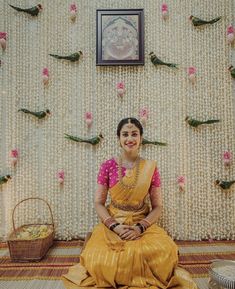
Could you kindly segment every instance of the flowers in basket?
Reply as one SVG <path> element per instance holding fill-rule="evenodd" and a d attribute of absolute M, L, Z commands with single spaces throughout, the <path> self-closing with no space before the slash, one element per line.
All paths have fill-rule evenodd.
<path fill-rule="evenodd" d="M 47 225 L 29 225 L 31 226 L 26 226 L 21 228 L 16 234 L 16 237 L 17 239 L 32 240 L 40 238 L 44 238 L 48 236 L 52 231 L 52 227 Z"/>

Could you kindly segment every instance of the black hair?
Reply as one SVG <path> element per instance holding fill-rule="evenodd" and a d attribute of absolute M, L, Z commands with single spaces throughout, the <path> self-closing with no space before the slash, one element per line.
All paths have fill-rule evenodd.
<path fill-rule="evenodd" d="M 128 123 L 132 123 L 133 124 L 139 129 L 141 137 L 143 134 L 143 128 L 141 124 L 138 119 L 131 117 L 127 117 L 129 118 L 125 118 L 120 121 L 117 127 L 117 135 L 120 139 L 120 132 L 123 126 Z"/>

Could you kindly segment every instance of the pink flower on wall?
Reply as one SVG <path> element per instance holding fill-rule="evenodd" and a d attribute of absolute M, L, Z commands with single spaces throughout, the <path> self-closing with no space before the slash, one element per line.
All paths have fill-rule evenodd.
<path fill-rule="evenodd" d="M 90 127 L 93 121 L 93 116 L 91 112 L 86 112 L 85 115 L 85 120 L 88 127 Z"/>
<path fill-rule="evenodd" d="M 225 151 L 223 154 L 223 161 L 225 166 L 227 167 L 231 165 L 232 161 L 232 153 L 229 151 Z"/>
<path fill-rule="evenodd" d="M 185 186 L 186 180 L 185 176 L 182 175 L 177 177 L 177 181 L 180 191 L 183 192 L 185 191 Z"/>
<path fill-rule="evenodd" d="M 64 172 L 65 171 L 61 170 L 57 172 L 57 179 L 60 184 L 63 184 L 64 182 Z"/>
<path fill-rule="evenodd" d="M 161 9 L 162 17 L 164 20 L 168 18 L 169 14 L 168 13 L 168 5 L 165 3 L 164 2 L 161 6 Z"/>
<path fill-rule="evenodd" d="M 140 120 L 143 125 L 145 125 L 148 118 L 148 115 L 149 113 L 147 108 L 141 108 L 139 112 L 139 114 Z"/>
<path fill-rule="evenodd" d="M 70 19 L 73 21 L 75 21 L 77 14 L 77 5 L 75 3 L 71 3 L 73 4 L 70 4 L 70 10 L 69 8 L 70 14 Z"/>
<path fill-rule="evenodd" d="M 18 160 L 19 155 L 19 151 L 16 149 L 12 149 L 10 152 L 11 161 L 12 165 L 14 165 L 15 166 Z"/>
<path fill-rule="evenodd" d="M 125 86 L 124 82 L 118 82 L 116 86 L 118 95 L 122 97 L 124 95 L 125 91 Z"/>
<path fill-rule="evenodd" d="M 227 28 L 226 33 L 228 43 L 230 43 L 230 44 L 234 41 L 235 37 L 235 30 L 233 26 L 231 25 L 230 24 Z"/>
<path fill-rule="evenodd" d="M 6 43 L 7 33 L 5 32 L 0 32 L 0 44 L 3 50 L 7 49 L 6 48 Z"/>
<path fill-rule="evenodd" d="M 196 78 L 196 68 L 194 66 L 190 66 L 189 68 L 188 66 L 187 72 L 189 80 L 193 83 L 195 82 Z"/>
<path fill-rule="evenodd" d="M 43 68 L 42 73 L 42 78 L 44 85 L 48 84 L 49 78 L 49 72 L 48 68 L 44 67 L 46 68 Z"/>

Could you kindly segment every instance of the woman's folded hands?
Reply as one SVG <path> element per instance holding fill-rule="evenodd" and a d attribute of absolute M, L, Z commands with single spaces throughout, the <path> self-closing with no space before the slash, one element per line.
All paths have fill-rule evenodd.
<path fill-rule="evenodd" d="M 134 225 L 133 226 L 125 225 L 119 224 L 121 225 L 116 226 L 114 230 L 115 233 L 118 234 L 121 239 L 126 240 L 135 240 L 140 238 L 141 232 L 140 228 L 138 226 Z"/>

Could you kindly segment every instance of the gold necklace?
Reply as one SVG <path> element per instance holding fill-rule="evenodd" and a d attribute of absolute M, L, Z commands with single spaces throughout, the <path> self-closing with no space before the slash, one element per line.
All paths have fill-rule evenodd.
<path fill-rule="evenodd" d="M 136 172 L 135 177 L 132 183 L 130 184 L 126 184 L 123 182 L 122 171 L 122 159 L 120 155 L 118 163 L 118 176 L 120 183 L 124 188 L 131 189 L 135 188 L 136 185 L 138 180 L 140 169 L 140 157 L 138 156 L 136 160 Z M 129 176 L 125 175 L 128 177 L 134 176 L 133 175 L 134 172 L 133 169 L 129 170 L 128 171 L 133 171 L 131 173 L 131 175 Z M 130 172 L 127 172 L 127 169 L 126 170 L 126 174 L 129 173 L 130 175 Z"/>
<path fill-rule="evenodd" d="M 125 176 L 128 178 L 132 177 L 134 173 L 134 169 L 128 169 L 126 168 Z"/>
<path fill-rule="evenodd" d="M 134 173 L 134 168 L 136 164 L 138 157 L 138 155 L 134 162 L 130 163 L 131 162 L 124 162 L 124 164 L 122 161 L 122 165 L 123 163 L 125 167 L 126 169 L 125 176 L 128 178 L 132 177 Z"/>

